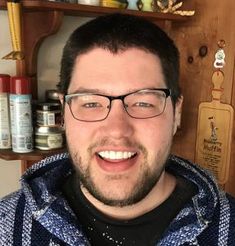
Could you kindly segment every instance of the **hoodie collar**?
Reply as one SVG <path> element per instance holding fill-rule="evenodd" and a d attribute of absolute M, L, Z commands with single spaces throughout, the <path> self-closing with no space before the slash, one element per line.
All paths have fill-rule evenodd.
<path fill-rule="evenodd" d="M 22 177 L 21 180 L 23 188 L 26 198 L 30 197 L 31 204 L 35 210 L 43 208 L 54 200 L 60 192 L 60 187 L 68 176 L 73 172 L 73 168 L 68 153 L 61 153 L 42 160 L 31 167 L 26 172 Z M 197 186 L 198 190 L 198 194 L 193 198 L 198 205 L 199 210 L 201 207 L 201 215 L 208 219 L 212 217 L 214 208 L 215 208 L 218 202 L 219 194 L 219 190 L 214 178 L 211 174 L 195 164 L 193 164 L 187 160 L 171 155 L 168 160 L 166 167 L 166 170 L 174 175 L 181 176 L 189 180 Z"/>
<path fill-rule="evenodd" d="M 73 167 L 68 154 L 64 153 L 49 157 L 37 163 L 27 170 L 21 179 L 23 191 L 29 204 L 35 219 L 44 225 L 48 230 L 52 230 L 53 227 L 48 226 L 45 220 L 49 218 L 53 221 L 53 205 L 67 210 L 71 216 L 70 221 L 70 228 L 75 217 L 71 209 L 67 205 L 65 200 L 61 196 L 61 187 L 66 179 L 73 171 Z M 216 183 L 211 174 L 200 167 L 184 159 L 171 155 L 168 160 L 166 166 L 166 170 L 176 176 L 181 176 L 195 184 L 198 189 L 198 193 L 193 198 L 191 203 L 186 205 L 177 216 L 175 220 L 171 224 L 169 229 L 174 231 L 175 234 L 181 234 L 183 227 L 175 228 L 175 225 L 180 225 L 179 221 L 187 218 L 191 213 L 191 220 L 193 217 L 191 232 L 185 237 L 185 241 L 195 238 L 201 231 L 205 229 L 211 220 L 219 200 L 220 192 Z M 73 231 L 77 234 L 81 235 L 81 231 L 74 226 Z M 165 239 L 173 235 L 166 232 Z M 166 245 L 164 239 L 160 245 Z M 187 224 L 185 228 L 186 232 L 188 231 Z M 86 241 L 82 236 L 82 240 Z M 71 238 L 68 240 L 76 240 Z M 58 237 L 61 237 L 58 232 Z"/>

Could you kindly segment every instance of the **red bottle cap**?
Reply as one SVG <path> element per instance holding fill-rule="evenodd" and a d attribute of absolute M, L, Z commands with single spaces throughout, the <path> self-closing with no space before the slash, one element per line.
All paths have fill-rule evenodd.
<path fill-rule="evenodd" d="M 10 93 L 13 94 L 31 94 L 31 83 L 29 78 L 25 77 L 13 76 L 15 77 L 11 77 L 10 88 Z"/>
<path fill-rule="evenodd" d="M 7 74 L 0 74 L 0 93 L 9 93 L 10 91 L 10 76 Z"/>

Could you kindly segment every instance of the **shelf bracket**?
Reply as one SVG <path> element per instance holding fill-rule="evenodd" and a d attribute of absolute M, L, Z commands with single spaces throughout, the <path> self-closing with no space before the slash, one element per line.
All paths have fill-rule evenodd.
<path fill-rule="evenodd" d="M 43 40 L 47 37 L 56 33 L 59 29 L 62 23 L 63 17 L 64 15 L 62 11 L 36 11 L 38 12 L 30 11 L 25 11 L 22 13 L 23 45 L 23 50 L 25 55 L 25 59 L 23 60 L 16 61 L 16 71 L 17 75 L 27 76 L 31 78 L 33 91 L 32 92 L 33 98 L 37 98 L 37 61 L 38 51 Z"/>

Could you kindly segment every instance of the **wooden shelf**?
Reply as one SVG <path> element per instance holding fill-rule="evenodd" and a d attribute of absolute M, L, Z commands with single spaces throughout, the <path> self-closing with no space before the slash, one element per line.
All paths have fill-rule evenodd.
<path fill-rule="evenodd" d="M 10 160 L 17 160 L 34 161 L 38 161 L 48 156 L 59 153 L 66 152 L 66 149 L 64 148 L 60 148 L 62 149 L 50 150 L 43 150 L 45 151 L 39 150 L 34 150 L 33 152 L 27 153 L 16 153 L 11 150 L 0 150 L 0 157 L 1 159 Z"/>
<path fill-rule="evenodd" d="M 93 17 L 105 14 L 112 13 L 123 13 L 141 16 L 145 17 L 153 21 L 162 20 L 181 21 L 185 21 L 190 17 L 183 16 L 167 13 L 153 12 L 149 12 L 132 10 L 117 8 L 105 7 L 86 5 L 70 3 L 56 2 L 52 2 L 44 0 L 21 0 L 24 11 L 28 11 L 32 12 L 37 11 L 60 11 L 64 13 L 64 15 L 75 16 L 80 16 Z M 0 8 L 6 9 L 6 0 L 0 0 Z"/>

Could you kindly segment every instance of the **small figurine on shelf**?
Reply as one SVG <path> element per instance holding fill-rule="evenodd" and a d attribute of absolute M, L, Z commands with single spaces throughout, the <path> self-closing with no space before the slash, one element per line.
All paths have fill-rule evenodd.
<path fill-rule="evenodd" d="M 195 14 L 195 11 L 189 11 L 179 10 L 179 9 L 183 4 L 183 2 L 181 2 L 177 3 L 177 0 L 156 0 L 157 10 L 163 13 L 169 13 L 178 14 L 182 16 L 191 16 Z"/>
<path fill-rule="evenodd" d="M 138 0 L 129 0 L 128 3 L 127 9 L 135 10 L 139 10 L 138 4 Z"/>
<path fill-rule="evenodd" d="M 87 5 L 99 6 L 100 4 L 100 0 L 78 0 L 77 3 Z"/>
<path fill-rule="evenodd" d="M 128 2 L 125 0 L 101 0 L 101 6 L 105 7 L 118 8 L 127 8 Z"/>
<path fill-rule="evenodd" d="M 144 11 L 151 11 L 149 12 L 154 11 L 154 0 L 142 0 L 142 6 L 141 10 Z"/>

